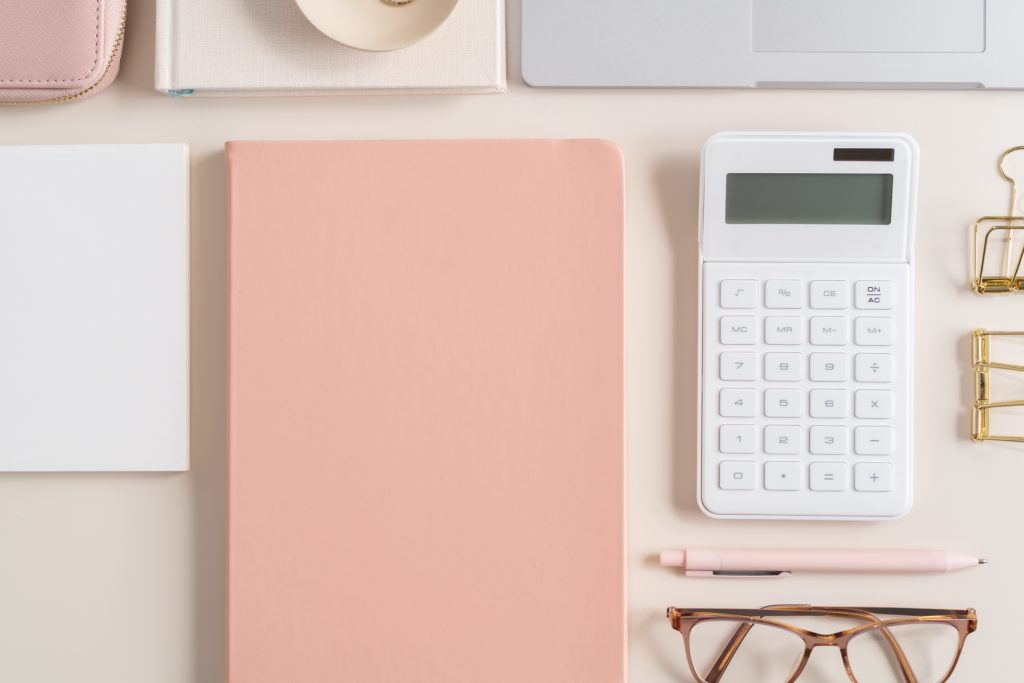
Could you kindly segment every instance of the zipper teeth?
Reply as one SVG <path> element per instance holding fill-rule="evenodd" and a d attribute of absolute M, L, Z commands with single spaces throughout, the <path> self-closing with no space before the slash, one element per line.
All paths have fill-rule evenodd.
<path fill-rule="evenodd" d="M 123 45 L 127 20 L 128 0 L 125 0 L 118 29 L 115 38 L 111 54 L 100 77 L 91 85 L 77 92 L 49 99 L 44 100 L 17 102 L 0 102 L 0 106 L 26 106 L 56 104 L 72 101 L 84 97 L 93 91 L 105 78 L 118 58 Z"/>

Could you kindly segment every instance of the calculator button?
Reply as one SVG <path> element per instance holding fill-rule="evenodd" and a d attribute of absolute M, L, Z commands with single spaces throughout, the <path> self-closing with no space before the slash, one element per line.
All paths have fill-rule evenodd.
<path fill-rule="evenodd" d="M 848 335 L 848 328 L 847 319 L 842 317 L 812 317 L 810 321 L 810 343 L 814 345 L 843 345 L 847 343 Z"/>
<path fill-rule="evenodd" d="M 801 489 L 801 464 L 797 462 L 767 462 L 764 467 L 764 486 L 767 491 L 795 491 Z"/>
<path fill-rule="evenodd" d="M 876 309 L 880 310 L 892 308 L 892 284 L 888 281 L 858 281 L 855 287 L 855 304 L 858 309 Z"/>
<path fill-rule="evenodd" d="M 751 316 L 723 316 L 720 322 L 720 340 L 722 344 L 729 345 L 745 345 L 754 344 L 756 340 L 756 319 Z"/>
<path fill-rule="evenodd" d="M 810 287 L 810 299 L 811 307 L 815 309 L 843 309 L 847 307 L 848 297 L 848 283 L 844 281 L 812 281 Z"/>
<path fill-rule="evenodd" d="M 892 454 L 893 434 L 893 429 L 889 427 L 868 427 L 862 426 L 855 429 L 854 448 L 857 455 L 888 455 Z"/>
<path fill-rule="evenodd" d="M 810 428 L 810 436 L 809 451 L 815 455 L 845 455 L 848 451 L 848 428 L 841 426 L 815 426 Z"/>
<path fill-rule="evenodd" d="M 857 345 L 866 346 L 892 346 L 893 329 L 892 331 L 892 318 L 870 317 L 861 317 L 856 319 L 855 326 L 855 340 Z"/>
<path fill-rule="evenodd" d="M 754 454 L 756 437 L 754 425 L 722 425 L 719 432 L 719 452 L 727 454 Z"/>
<path fill-rule="evenodd" d="M 720 306 L 724 309 L 752 309 L 757 307 L 757 282 L 753 280 L 723 280 L 720 284 Z"/>
<path fill-rule="evenodd" d="M 891 382 L 893 375 L 893 357 L 889 354 L 858 354 L 855 359 L 855 379 L 860 382 Z"/>
<path fill-rule="evenodd" d="M 885 419 L 892 417 L 892 391 L 857 390 L 855 398 L 855 413 L 857 418 L 868 419 Z"/>
<path fill-rule="evenodd" d="M 727 490 L 753 490 L 756 486 L 756 466 L 755 462 L 737 461 L 725 461 L 720 464 L 719 471 L 719 488 Z"/>
<path fill-rule="evenodd" d="M 799 453 L 801 448 L 801 428 L 797 426 L 767 426 L 764 431 L 764 452 L 771 455 L 795 455 Z"/>
<path fill-rule="evenodd" d="M 801 356 L 797 353 L 767 353 L 764 358 L 764 376 L 766 380 L 771 381 L 793 382 L 801 380 Z"/>
<path fill-rule="evenodd" d="M 770 389 L 765 391 L 764 413 L 766 417 L 785 418 L 800 417 L 802 413 L 801 391 L 794 389 Z"/>
<path fill-rule="evenodd" d="M 768 280 L 765 284 L 765 307 L 776 309 L 795 309 L 802 307 L 802 282 L 798 280 Z"/>
<path fill-rule="evenodd" d="M 848 415 L 847 394 L 846 390 L 811 390 L 810 395 L 809 412 L 811 417 L 822 419 L 839 419 L 844 418 Z"/>
<path fill-rule="evenodd" d="M 817 382 L 839 382 L 846 381 L 848 375 L 846 354 L 840 353 L 812 353 L 810 357 L 810 380 Z"/>
<path fill-rule="evenodd" d="M 755 417 L 756 391 L 753 389 L 724 389 L 720 392 L 719 415 L 726 417 Z"/>
<path fill-rule="evenodd" d="M 889 463 L 858 463 L 854 468 L 854 486 L 857 491 L 866 492 L 887 492 L 892 490 L 893 482 L 893 468 Z"/>
<path fill-rule="evenodd" d="M 720 354 L 719 378 L 725 381 L 752 381 L 756 379 L 756 355 L 751 352 L 724 352 Z"/>
<path fill-rule="evenodd" d="M 845 463 L 831 462 L 820 462 L 810 464 L 810 489 L 814 491 L 845 491 L 847 487 L 847 469 Z"/>
<path fill-rule="evenodd" d="M 800 317 L 782 316 L 770 316 L 765 319 L 765 343 L 772 345 L 796 345 L 802 342 L 802 329 Z"/>

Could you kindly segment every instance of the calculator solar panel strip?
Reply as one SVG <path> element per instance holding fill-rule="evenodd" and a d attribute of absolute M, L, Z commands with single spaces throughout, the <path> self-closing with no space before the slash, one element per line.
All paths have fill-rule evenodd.
<path fill-rule="evenodd" d="M 698 502 L 711 517 L 843 520 L 881 520 L 903 516 L 912 505 L 912 443 L 913 255 L 919 151 L 913 138 L 899 134 L 720 133 L 707 141 L 702 154 L 700 240 Z"/>
<path fill-rule="evenodd" d="M 1020 0 L 642 0 L 523 0 L 523 78 L 534 87 L 726 87 L 963 88 L 1024 88 L 1024 41 L 1024 3 Z"/>

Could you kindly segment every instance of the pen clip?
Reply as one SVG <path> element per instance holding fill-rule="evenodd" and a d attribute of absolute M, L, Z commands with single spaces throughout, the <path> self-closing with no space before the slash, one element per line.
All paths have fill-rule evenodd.
<path fill-rule="evenodd" d="M 745 578 L 783 578 L 791 576 L 791 571 L 772 570 L 735 571 L 719 570 L 685 570 L 685 575 L 695 577 Z"/>

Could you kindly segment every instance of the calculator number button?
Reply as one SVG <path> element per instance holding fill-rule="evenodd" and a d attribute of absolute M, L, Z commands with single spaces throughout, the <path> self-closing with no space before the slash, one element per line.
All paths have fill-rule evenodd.
<path fill-rule="evenodd" d="M 724 309 L 752 309 L 757 307 L 757 282 L 753 280 L 723 280 L 720 284 L 720 306 Z"/>
<path fill-rule="evenodd" d="M 801 380 L 801 355 L 796 353 L 767 353 L 764 358 L 764 376 L 767 381 L 794 382 Z"/>
<path fill-rule="evenodd" d="M 889 354 L 858 354 L 855 359 L 855 379 L 859 382 L 871 383 L 876 382 L 891 382 L 893 375 L 893 357 Z"/>
<path fill-rule="evenodd" d="M 846 354 L 840 353 L 815 353 L 810 355 L 810 380 L 817 382 L 842 382 L 847 380 L 848 375 Z"/>
<path fill-rule="evenodd" d="M 770 316 L 765 319 L 765 343 L 772 345 L 797 345 L 801 343 L 802 337 L 802 326 L 800 317 L 782 316 Z"/>
<path fill-rule="evenodd" d="M 726 490 L 753 490 L 756 486 L 756 466 L 755 462 L 737 461 L 723 461 L 719 467 L 719 488 Z"/>
<path fill-rule="evenodd" d="M 812 317 L 810 323 L 811 328 L 810 335 L 810 343 L 814 345 L 827 345 L 840 346 L 847 343 L 848 335 L 848 326 L 847 319 L 842 317 Z"/>
<path fill-rule="evenodd" d="M 821 419 L 838 419 L 845 418 L 848 412 L 847 401 L 847 392 L 843 390 L 811 390 L 810 395 L 810 406 L 809 411 L 811 417 Z"/>
<path fill-rule="evenodd" d="M 809 451 L 815 455 L 845 455 L 848 450 L 848 428 L 840 426 L 815 426 L 810 428 L 810 436 Z"/>
<path fill-rule="evenodd" d="M 810 489 L 814 491 L 826 491 L 833 492 L 847 490 L 847 469 L 844 463 L 822 462 L 810 464 Z"/>
<path fill-rule="evenodd" d="M 795 455 L 799 453 L 801 448 L 801 428 L 796 426 L 767 426 L 764 431 L 764 452 L 770 455 Z"/>
<path fill-rule="evenodd" d="M 754 353 L 748 352 L 722 352 L 719 358 L 719 377 L 725 381 L 752 381 L 756 379 L 756 357 Z"/>
<path fill-rule="evenodd" d="M 848 283 L 844 281 L 812 281 L 810 287 L 810 304 L 813 309 L 846 309 L 848 299 Z"/>
<path fill-rule="evenodd" d="M 892 417 L 892 391 L 858 390 L 855 397 L 855 414 L 857 418 L 866 419 L 886 419 Z"/>
<path fill-rule="evenodd" d="M 724 417 L 755 417 L 756 390 L 752 389 L 722 389 L 720 395 L 719 414 Z"/>
<path fill-rule="evenodd" d="M 862 426 L 855 429 L 854 448 L 857 455 L 892 455 L 893 431 L 891 427 L 872 427 Z"/>
<path fill-rule="evenodd" d="M 801 487 L 801 464 L 797 462 L 767 462 L 764 467 L 764 486 L 767 491 L 798 491 Z"/>
<path fill-rule="evenodd" d="M 800 417 L 802 413 L 801 391 L 793 389 L 769 389 L 764 392 L 764 416 L 772 418 L 787 418 Z"/>
<path fill-rule="evenodd" d="M 803 285 L 800 280 L 768 280 L 765 284 L 765 307 L 773 309 L 796 309 L 802 307 L 802 289 Z"/>
<path fill-rule="evenodd" d="M 869 309 L 887 310 L 892 308 L 892 284 L 888 281 L 858 281 L 855 287 L 855 304 L 858 309 L 871 310 Z"/>
<path fill-rule="evenodd" d="M 893 484 L 893 468 L 889 463 L 858 463 L 854 469 L 854 486 L 857 491 L 866 492 L 887 492 L 892 490 Z"/>
<path fill-rule="evenodd" d="M 755 443 L 756 439 L 755 428 L 751 425 L 722 425 L 719 432 L 719 452 L 726 454 L 754 454 L 756 448 Z"/>
<path fill-rule="evenodd" d="M 856 319 L 855 326 L 855 341 L 858 346 L 890 346 L 893 342 L 892 318 L 870 317 L 861 317 Z"/>
<path fill-rule="evenodd" d="M 751 316 L 723 316 L 720 321 L 720 340 L 723 345 L 750 345 L 755 343 L 756 339 L 756 319 Z"/>

